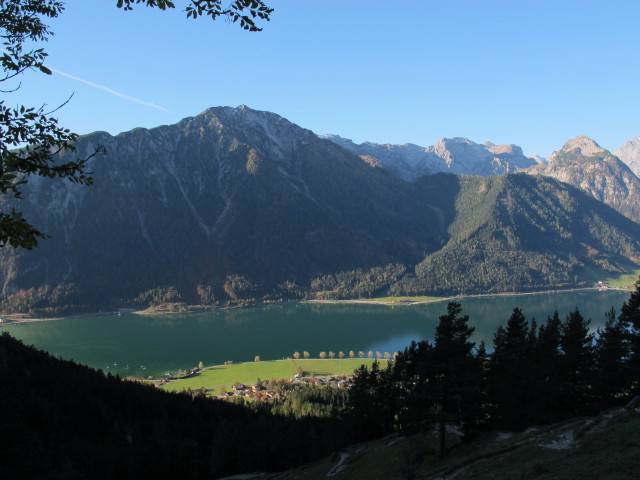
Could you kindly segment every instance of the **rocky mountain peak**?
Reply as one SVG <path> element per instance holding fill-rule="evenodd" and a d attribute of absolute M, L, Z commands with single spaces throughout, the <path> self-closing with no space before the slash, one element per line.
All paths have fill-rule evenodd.
<path fill-rule="evenodd" d="M 203 132 L 209 129 L 214 130 L 219 134 L 224 134 L 248 145 L 258 146 L 264 153 L 271 152 L 277 158 L 282 158 L 294 151 L 302 144 L 314 141 L 316 137 L 312 132 L 297 125 L 274 113 L 252 109 L 245 105 L 241 105 L 235 108 L 226 106 L 209 108 L 195 117 L 188 118 L 179 123 L 191 129 L 196 128 Z"/>
<path fill-rule="evenodd" d="M 491 175 L 518 171 L 529 167 L 537 163 L 535 159 L 528 158 L 524 156 L 520 147 L 516 145 L 496 145 L 490 142 L 479 144 L 464 137 L 442 138 L 434 145 L 427 147 L 406 143 L 401 145 L 379 144 L 368 142 L 358 145 L 347 139 L 334 135 L 324 135 L 323 138 L 330 140 L 355 154 L 360 156 L 365 155 L 375 159 L 385 168 L 390 170 L 403 179 L 412 181 L 423 175 L 441 172 L 470 175 Z"/>
<path fill-rule="evenodd" d="M 565 143 L 561 150 L 563 152 L 574 152 L 587 157 L 604 156 L 608 155 L 610 153 L 601 147 L 593 140 L 587 136 L 579 136 Z"/>
<path fill-rule="evenodd" d="M 452 138 L 442 138 L 431 148 L 434 153 L 445 160 L 448 166 L 456 159 L 463 157 L 482 155 L 486 152 L 486 147 L 483 145 L 477 144 L 466 138 L 462 137 L 456 137 Z"/>
<path fill-rule="evenodd" d="M 496 145 L 489 142 L 484 143 L 489 147 L 489 152 L 499 155 L 502 154 L 515 155 L 520 156 L 524 156 L 522 148 L 514 144 Z"/>
<path fill-rule="evenodd" d="M 640 181 L 626 164 L 587 136 L 579 136 L 565 143 L 562 149 L 553 153 L 548 164 L 538 164 L 528 170 L 529 173 L 548 176 L 573 185 L 592 195 L 596 199 L 605 203 L 630 219 L 639 222 L 640 218 L 640 205 L 637 200 L 640 196 Z"/>
<path fill-rule="evenodd" d="M 537 164 L 546 164 L 548 163 L 548 159 L 544 157 L 537 155 L 531 155 L 527 158 L 529 158 Z"/>
<path fill-rule="evenodd" d="M 640 137 L 637 137 L 626 142 L 617 150 L 614 153 L 619 159 L 629 166 L 636 176 L 640 177 Z"/>

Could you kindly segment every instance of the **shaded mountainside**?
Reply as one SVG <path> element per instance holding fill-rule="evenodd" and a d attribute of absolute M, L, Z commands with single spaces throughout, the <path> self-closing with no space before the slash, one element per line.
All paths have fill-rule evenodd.
<path fill-rule="evenodd" d="M 539 175 L 549 176 L 561 181 L 575 185 L 634 221 L 640 222 L 640 179 L 633 172 L 628 165 L 586 136 L 580 136 L 569 141 L 558 151 L 551 156 L 548 164 L 540 164 L 529 169 L 529 173 Z"/>
<path fill-rule="evenodd" d="M 475 175 L 493 175 L 518 171 L 536 165 L 537 161 L 534 157 L 525 157 L 520 147 L 516 145 L 496 145 L 492 143 L 478 144 L 460 136 L 452 139 L 442 138 L 434 146 L 424 147 L 412 144 L 395 145 L 366 142 L 361 144 L 356 144 L 350 140 L 336 135 L 323 135 L 328 139 L 357 155 L 369 163 L 374 163 L 389 170 L 401 178 L 411 181 L 425 174 L 444 173 Z"/>
<path fill-rule="evenodd" d="M 594 267 L 617 273 L 640 258 L 640 226 L 626 221 L 609 208 L 558 182 L 533 176 L 468 177 L 440 174 L 407 182 L 344 149 L 272 113 L 255 111 L 245 107 L 218 107 L 170 126 L 133 130 L 114 137 L 102 131 L 79 138 L 77 154 L 87 155 L 103 144 L 108 154 L 91 160 L 95 183 L 91 188 L 43 178 L 31 178 L 17 206 L 36 227 L 52 236 L 33 251 L 1 249 L 0 263 L 3 309 L 41 315 L 51 315 L 128 305 L 142 306 L 177 301 L 199 304 L 309 297 L 318 298 L 368 297 L 387 294 L 485 292 L 522 290 L 586 284 L 582 271 Z M 500 147 L 474 145 L 484 151 Z"/>
<path fill-rule="evenodd" d="M 457 177 L 435 176 L 421 178 L 417 183 L 432 199 L 456 197 L 453 203 L 448 200 L 440 206 L 450 235 L 448 243 L 439 251 L 429 255 L 416 266 L 416 279 L 405 279 L 405 288 L 411 288 L 412 282 L 426 291 L 441 293 L 461 292 L 474 293 L 566 287 L 581 282 L 585 268 L 599 268 L 609 271 L 623 271 L 630 260 L 638 262 L 640 258 L 640 226 L 614 212 L 610 208 L 571 186 L 551 179 L 516 174 L 494 177 Z"/>
<path fill-rule="evenodd" d="M 154 287 L 174 285 L 186 300 L 193 301 L 198 284 L 212 288 L 218 297 L 249 297 L 276 289 L 282 283 L 307 285 L 311 277 L 324 273 L 391 263 L 416 263 L 426 251 L 434 251 L 444 239 L 431 210 L 421 208 L 407 196 L 407 185 L 383 171 L 371 168 L 353 155 L 274 114 L 244 108 L 214 108 L 174 125 L 147 130 L 138 129 L 112 137 L 103 132 L 82 137 L 78 143 L 79 153 L 89 152 L 99 143 L 106 147 L 108 154 L 93 161 L 95 185 L 87 189 L 46 179 L 32 179 L 20 205 L 36 226 L 52 236 L 33 252 L 3 252 L 3 283 L 5 293 L 36 285 L 70 283 L 81 287 L 88 302 L 125 300 Z"/>

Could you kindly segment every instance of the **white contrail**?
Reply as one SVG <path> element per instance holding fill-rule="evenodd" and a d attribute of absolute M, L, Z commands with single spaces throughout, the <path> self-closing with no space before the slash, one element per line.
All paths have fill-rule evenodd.
<path fill-rule="evenodd" d="M 175 113 L 163 107 L 158 105 L 151 102 L 146 101 L 121 93 L 102 85 L 91 82 L 82 78 L 77 77 L 55 69 L 51 68 L 50 70 L 55 73 L 74 80 L 84 83 L 88 85 L 105 91 L 119 97 L 131 102 L 137 103 L 151 107 L 172 114 L 176 115 Z"/>

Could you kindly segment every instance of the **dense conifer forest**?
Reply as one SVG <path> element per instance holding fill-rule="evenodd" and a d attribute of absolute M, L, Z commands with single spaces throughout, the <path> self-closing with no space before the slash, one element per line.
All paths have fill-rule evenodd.
<path fill-rule="evenodd" d="M 344 428 L 340 417 L 299 413 L 294 415 L 292 405 L 333 404 L 331 391 L 299 393 L 271 414 L 267 405 L 238 405 L 189 394 L 170 394 L 136 382 L 126 381 L 72 362 L 55 358 L 45 352 L 24 345 L 4 332 L 0 341 L 0 478 L 12 479 L 84 478 L 88 479 L 165 478 L 213 478 L 242 471 L 281 470 L 313 460 L 353 441 L 350 431 Z"/>
<path fill-rule="evenodd" d="M 535 319 L 527 320 L 520 308 L 515 308 L 504 326 L 500 326 L 494 334 L 493 352 L 488 354 L 484 344 L 476 345 L 470 341 L 473 330 L 457 302 L 449 303 L 447 314 L 440 317 L 433 344 L 427 341 L 413 342 L 384 369 L 375 364 L 369 369 L 363 366 L 356 372 L 354 386 L 350 393 L 349 406 L 352 412 L 359 412 L 356 431 L 364 438 L 378 436 L 400 431 L 409 433 L 436 428 L 442 433 L 442 455 L 447 451 L 444 442 L 445 425 L 456 425 L 467 437 L 488 429 L 521 430 L 528 426 L 546 424 L 584 415 L 593 415 L 604 409 L 623 404 L 640 393 L 640 279 L 630 298 L 623 306 L 618 316 L 613 308 L 607 314 L 605 325 L 594 334 L 589 329 L 590 320 L 583 317 L 577 307 L 563 320 L 556 312 L 539 324 Z"/>
<path fill-rule="evenodd" d="M 527 318 L 518 307 L 494 335 L 493 352 L 470 341 L 473 330 L 457 302 L 449 303 L 446 315 L 441 316 L 433 341 L 413 342 L 384 369 L 377 364 L 355 371 L 355 384 L 349 391 L 317 386 L 289 387 L 289 396 L 276 402 L 233 403 L 209 399 L 197 392 L 171 394 L 60 359 L 22 344 L 5 332 L 0 338 L 0 477 L 5 478 L 87 478 L 211 478 L 251 471 L 280 471 L 315 460 L 355 442 L 374 439 L 392 433 L 439 432 L 440 443 L 437 455 L 450 455 L 445 432 L 454 427 L 468 440 L 481 432 L 494 429 L 516 430 L 597 412 L 624 403 L 640 392 L 640 279 L 618 315 L 612 308 L 603 327 L 594 334 L 577 308 L 562 320 L 556 313 L 541 322 Z"/>

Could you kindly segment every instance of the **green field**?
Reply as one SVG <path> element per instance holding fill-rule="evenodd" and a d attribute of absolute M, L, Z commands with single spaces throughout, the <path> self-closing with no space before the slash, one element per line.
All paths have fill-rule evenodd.
<path fill-rule="evenodd" d="M 443 299 L 442 297 L 420 296 L 413 296 L 415 297 L 407 296 L 392 296 L 388 297 L 379 297 L 368 299 L 373 302 L 377 302 L 394 304 L 398 303 L 407 302 L 428 302 L 439 301 Z"/>
<path fill-rule="evenodd" d="M 614 288 L 631 288 L 640 275 L 640 269 L 631 270 L 631 273 L 619 274 L 614 274 L 597 269 L 586 269 L 583 274 L 590 282 L 595 283 L 599 281 L 603 282 L 608 286 Z"/>
<path fill-rule="evenodd" d="M 279 379 L 289 379 L 295 376 L 298 365 L 304 370 L 305 376 L 318 375 L 339 375 L 350 374 L 362 364 L 369 365 L 373 364 L 374 359 L 350 359 L 299 359 L 253 362 L 221 366 L 208 367 L 201 371 L 199 375 L 186 379 L 174 381 L 162 387 L 168 391 L 181 391 L 186 388 L 197 389 L 204 388 L 218 392 L 223 385 L 229 391 L 234 383 L 254 384 L 258 378 L 262 380 Z"/>
<path fill-rule="evenodd" d="M 640 268 L 633 273 L 629 274 L 625 274 L 606 278 L 605 283 L 611 287 L 618 288 L 629 288 L 633 285 L 640 275 Z"/>

